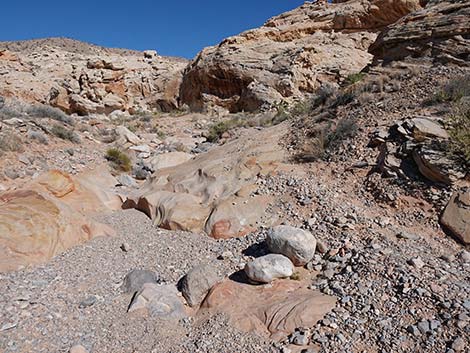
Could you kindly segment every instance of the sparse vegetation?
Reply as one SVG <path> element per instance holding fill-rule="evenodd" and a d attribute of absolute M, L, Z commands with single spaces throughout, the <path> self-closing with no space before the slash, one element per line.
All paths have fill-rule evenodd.
<path fill-rule="evenodd" d="M 27 134 L 28 138 L 32 140 L 34 140 L 42 144 L 48 145 L 48 140 L 46 135 L 42 132 L 41 131 L 29 130 Z"/>
<path fill-rule="evenodd" d="M 346 81 L 347 84 L 351 85 L 361 81 L 366 76 L 365 73 L 360 72 L 358 73 L 354 73 L 347 76 Z"/>
<path fill-rule="evenodd" d="M 434 96 L 429 99 L 426 103 L 430 104 L 434 104 L 446 102 L 458 102 L 464 97 L 470 96 L 470 73 L 453 79 L 448 82 L 444 85 L 436 92 Z"/>
<path fill-rule="evenodd" d="M 470 97 L 455 104 L 449 123 L 449 133 L 451 137 L 449 148 L 450 148 L 450 152 L 458 157 L 463 157 L 466 163 L 470 165 Z"/>
<path fill-rule="evenodd" d="M 112 167 L 117 171 L 123 172 L 127 172 L 131 171 L 132 167 L 132 165 L 131 160 L 127 154 L 123 152 L 116 148 L 112 148 L 107 150 L 105 157 L 111 164 Z"/>
<path fill-rule="evenodd" d="M 23 150 L 23 144 L 21 138 L 17 135 L 13 133 L 9 132 L 5 132 L 0 134 L 0 154 L 2 154 L 2 152 L 19 152 Z"/>
<path fill-rule="evenodd" d="M 30 117 L 41 118 L 48 118 L 59 121 L 68 125 L 73 125 L 74 122 L 72 118 L 59 109 L 47 105 L 40 104 L 36 105 L 32 105 L 27 108 L 26 112 Z"/>
<path fill-rule="evenodd" d="M 65 128 L 64 126 L 57 124 L 56 124 L 50 130 L 51 134 L 61 139 L 70 141 L 74 143 L 78 143 L 80 142 L 80 138 L 79 137 L 73 130 Z"/>

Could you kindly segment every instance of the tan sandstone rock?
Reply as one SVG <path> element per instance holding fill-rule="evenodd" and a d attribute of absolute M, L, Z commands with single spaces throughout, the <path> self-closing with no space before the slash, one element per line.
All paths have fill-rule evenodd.
<path fill-rule="evenodd" d="M 309 290 L 302 282 L 289 280 L 278 280 L 269 285 L 256 286 L 230 280 L 226 280 L 216 285 L 209 293 L 200 310 L 198 315 L 221 313 L 228 315 L 232 324 L 241 330 L 249 332 L 254 332 L 277 341 L 284 339 L 298 327 L 313 327 L 327 313 L 334 308 L 336 300 L 332 297 L 324 295 L 316 291 Z"/>
<path fill-rule="evenodd" d="M 446 1 L 429 1 L 425 9 L 409 14 L 386 29 L 371 47 L 370 52 L 375 55 L 376 59 L 387 62 L 407 58 L 432 58 L 432 60 L 447 63 L 452 63 L 464 66 L 470 66 L 470 5 L 469 1 L 448 0 Z"/>
<path fill-rule="evenodd" d="M 466 188 L 456 192 L 452 196 L 441 218 L 441 223 L 451 231 L 455 237 L 456 237 L 465 244 L 470 244 L 470 189 Z"/>
<path fill-rule="evenodd" d="M 226 238 L 242 236 L 262 225 L 271 225 L 272 219 L 268 218 L 265 211 L 270 200 L 268 196 L 251 197 L 251 187 L 255 184 L 258 174 L 266 175 L 275 171 L 285 158 L 285 153 L 276 141 L 280 141 L 285 132 L 285 125 L 280 125 L 261 131 L 251 131 L 243 139 L 234 141 L 213 149 L 206 153 L 198 155 L 182 164 L 157 170 L 138 192 L 128 197 L 123 207 L 139 209 L 151 217 L 156 225 L 170 229 L 200 232 L 204 231 L 215 238 Z"/>
<path fill-rule="evenodd" d="M 103 171 L 87 174 L 77 177 L 73 177 L 58 171 L 50 171 L 22 188 L 0 194 L 0 271 L 8 271 L 32 264 L 37 264 L 45 261 L 73 246 L 87 241 L 96 236 L 107 236 L 115 234 L 113 230 L 88 218 L 87 214 L 101 210 L 118 209 L 121 203 L 119 198 L 106 191 L 115 184 L 114 179 Z"/>
<path fill-rule="evenodd" d="M 354 0 L 343 3 L 331 4 L 326 2 L 306 3 L 298 8 L 271 19 L 263 26 L 226 39 L 217 46 L 206 48 L 200 52 L 185 71 L 181 89 L 181 101 L 197 111 L 211 105 L 221 106 L 231 111 L 253 111 L 280 101 L 310 94 L 323 82 L 337 82 L 349 74 L 358 72 L 370 62 L 372 57 L 367 51 L 370 44 L 374 42 L 377 32 L 410 12 L 421 8 L 418 0 L 409 0 L 387 1 L 381 0 L 365 1 Z"/>
<path fill-rule="evenodd" d="M 0 42 L 0 83 L 0 95 L 24 100 L 31 103 L 45 103 L 59 108 L 69 113 L 77 113 L 83 115 L 109 113 L 115 110 L 129 110 L 134 111 L 156 109 L 167 111 L 177 108 L 178 103 L 179 87 L 183 70 L 187 64 L 187 60 L 154 55 L 150 61 L 143 52 L 115 49 L 109 49 L 65 38 L 51 38 L 47 39 L 16 42 Z"/>

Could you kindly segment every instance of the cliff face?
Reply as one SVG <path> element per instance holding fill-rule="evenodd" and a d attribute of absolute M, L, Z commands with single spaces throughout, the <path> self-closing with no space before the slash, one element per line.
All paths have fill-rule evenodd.
<path fill-rule="evenodd" d="M 54 38 L 50 39 L 0 43 L 0 96 L 13 97 L 30 102 L 46 103 L 60 108 L 69 113 L 89 114 L 94 113 L 108 113 L 116 109 L 123 110 L 157 109 L 170 110 L 177 107 L 178 90 L 183 70 L 187 63 L 184 59 L 163 57 L 152 51 L 141 52 L 117 49 L 108 49 L 69 39 Z"/>
<path fill-rule="evenodd" d="M 370 51 L 378 60 L 388 61 L 401 60 L 408 57 L 419 58 L 427 57 L 434 61 L 469 66 L 470 60 L 470 3 L 466 1 L 430 1 L 424 9 L 404 17 L 389 27 L 380 35 L 375 43 L 371 46 Z"/>
<path fill-rule="evenodd" d="M 367 51 L 380 30 L 407 14 L 421 8 L 419 1 L 404 0 L 400 1 L 381 0 L 373 1 L 353 1 L 330 4 L 325 2 L 307 3 L 291 11 L 270 19 L 264 26 L 226 39 L 217 46 L 205 48 L 186 69 L 180 91 L 181 102 L 189 105 L 192 109 L 199 110 L 210 105 L 218 105 L 233 111 L 252 111 L 285 99 L 299 97 L 312 92 L 325 81 L 338 82 L 349 74 L 358 72 L 370 62 L 373 56 Z"/>

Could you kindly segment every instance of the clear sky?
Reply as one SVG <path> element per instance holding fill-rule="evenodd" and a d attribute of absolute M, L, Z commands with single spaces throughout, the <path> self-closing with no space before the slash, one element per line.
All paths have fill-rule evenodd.
<path fill-rule="evenodd" d="M 214 0 L 199 0 L 195 1 L 183 0 L 156 1 L 146 0 L 3 0 L 1 6 L 0 41 L 29 39 L 48 37 L 68 37 L 104 46 L 126 48 L 141 50 L 154 49 L 163 55 L 181 56 L 191 58 L 203 47 L 216 44 L 226 37 L 263 24 L 268 18 L 294 8 L 302 4 L 304 0 L 238 0 L 234 1 Z"/>

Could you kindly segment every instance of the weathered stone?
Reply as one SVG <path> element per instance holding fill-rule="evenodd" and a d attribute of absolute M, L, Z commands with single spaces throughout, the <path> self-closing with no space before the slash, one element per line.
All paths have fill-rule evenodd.
<path fill-rule="evenodd" d="M 294 268 L 292 263 L 288 258 L 283 255 L 275 254 L 270 254 L 255 259 L 247 264 L 244 270 L 247 276 L 252 280 L 256 282 L 269 283 L 275 279 L 289 277 L 293 274 Z"/>
<path fill-rule="evenodd" d="M 253 111 L 287 99 L 299 98 L 312 93 L 324 82 L 337 82 L 349 74 L 358 72 L 368 64 L 373 57 L 367 53 L 368 46 L 375 40 L 377 31 L 394 22 L 402 16 L 421 8 L 418 0 L 380 1 L 379 0 L 330 4 L 326 2 L 308 2 L 296 9 L 275 17 L 266 22 L 264 26 L 226 39 L 217 46 L 205 48 L 186 69 L 181 87 L 181 101 L 187 104 L 193 109 L 199 110 L 212 105 L 216 105 L 232 111 Z"/>
<path fill-rule="evenodd" d="M 441 218 L 441 223 L 451 231 L 453 235 L 465 244 L 470 244 L 470 188 L 464 188 L 459 191 L 456 191 L 452 196 Z"/>
<path fill-rule="evenodd" d="M 128 312 L 132 312 L 140 310 L 146 310 L 151 317 L 157 317 L 163 319 L 173 319 L 177 320 L 187 316 L 184 306 L 182 303 L 177 291 L 176 286 L 170 284 L 164 285 L 159 285 L 152 283 L 145 283 L 140 291 L 135 296 L 129 307 Z"/>
<path fill-rule="evenodd" d="M 386 62 L 401 60 L 408 58 L 430 58 L 438 62 L 453 63 L 464 66 L 468 66 L 470 62 L 470 25 L 468 19 L 470 15 L 470 4 L 465 1 L 447 0 L 449 1 L 430 1 L 424 10 L 411 13 L 388 27 L 379 36 L 369 50 L 374 55 L 376 60 L 382 60 Z"/>
<path fill-rule="evenodd" d="M 150 161 L 152 168 L 155 171 L 166 168 L 173 167 L 186 162 L 191 159 L 193 155 L 183 152 L 175 151 L 177 152 L 172 152 L 160 154 L 152 158 Z"/>
<path fill-rule="evenodd" d="M 81 345 L 76 345 L 70 348 L 69 353 L 88 353 L 88 351 Z"/>
<path fill-rule="evenodd" d="M 202 303 L 202 302 L 211 288 L 220 280 L 218 275 L 214 268 L 209 265 L 202 265 L 194 268 L 189 271 L 183 278 L 181 282 L 181 290 L 183 295 L 191 307 L 197 306 Z"/>
<path fill-rule="evenodd" d="M 139 145 L 141 141 L 139 137 L 138 137 L 128 129 L 126 127 L 122 126 L 118 126 L 115 130 L 116 134 L 127 142 L 128 142 L 134 145 Z"/>
<path fill-rule="evenodd" d="M 97 236 L 108 236 L 114 234 L 113 230 L 106 226 L 97 223 L 88 218 L 89 213 L 120 208 L 121 202 L 119 198 L 111 193 L 111 189 L 117 182 L 106 170 L 96 170 L 76 177 L 57 171 L 51 171 L 26 184 L 22 188 L 0 194 L 0 271 L 14 270 L 22 266 L 43 262 L 73 246 L 83 243 Z"/>
<path fill-rule="evenodd" d="M 125 293 L 133 293 L 141 289 L 145 283 L 154 283 L 156 284 L 160 282 L 159 276 L 155 272 L 147 270 L 135 269 L 126 275 L 123 281 L 121 288 Z"/>
<path fill-rule="evenodd" d="M 289 226 L 277 226 L 270 230 L 266 239 L 267 246 L 271 252 L 284 255 L 290 259 L 295 266 L 302 266 L 308 263 L 313 258 L 316 247 L 316 240 L 310 232 Z"/>
<path fill-rule="evenodd" d="M 228 315 L 232 324 L 244 331 L 252 331 L 264 336 L 270 337 L 277 342 L 284 339 L 298 327 L 313 327 L 328 312 L 336 305 L 334 298 L 306 288 L 305 284 L 299 281 L 285 280 L 280 279 L 274 282 L 269 286 L 255 286 L 230 280 L 226 280 L 214 287 L 210 292 L 198 313 L 204 316 L 207 312 L 211 314 L 222 313 Z"/>

